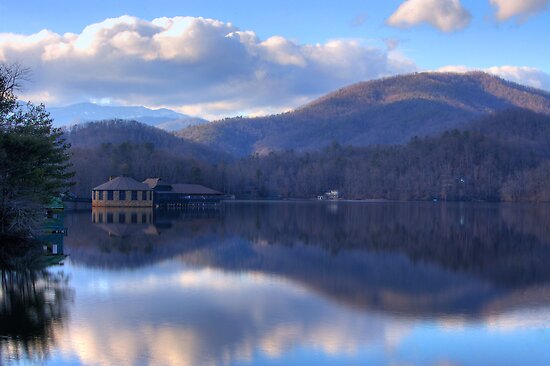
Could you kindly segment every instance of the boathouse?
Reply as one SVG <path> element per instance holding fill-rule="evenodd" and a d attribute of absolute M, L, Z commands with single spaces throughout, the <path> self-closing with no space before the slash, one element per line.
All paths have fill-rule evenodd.
<path fill-rule="evenodd" d="M 107 182 L 94 188 L 92 192 L 92 207 L 153 207 L 153 190 L 146 184 L 139 182 L 134 179 L 129 177 L 122 176 L 120 177 L 112 178 Z"/>
<path fill-rule="evenodd" d="M 198 184 L 175 184 L 167 183 L 158 178 L 148 178 L 143 183 L 153 190 L 155 205 L 162 206 L 195 206 L 218 205 L 224 195 L 220 192 L 215 190 Z"/>

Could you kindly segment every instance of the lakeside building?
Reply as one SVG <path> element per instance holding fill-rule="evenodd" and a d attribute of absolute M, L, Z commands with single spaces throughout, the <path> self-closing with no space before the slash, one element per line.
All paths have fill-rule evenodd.
<path fill-rule="evenodd" d="M 178 183 L 174 184 L 165 182 L 158 178 L 149 178 L 142 182 L 154 191 L 154 204 L 160 206 L 195 206 L 218 205 L 224 195 L 220 192 L 215 190 L 198 184 L 182 184 Z"/>
<path fill-rule="evenodd" d="M 339 192 L 338 190 L 332 190 L 325 192 L 323 195 L 317 196 L 317 199 L 320 200 L 329 200 L 333 201 L 338 200 L 340 199 Z"/>
<path fill-rule="evenodd" d="M 149 207 L 158 206 L 181 207 L 200 207 L 205 206 L 218 205 L 224 195 L 220 192 L 198 184 L 175 184 L 167 183 L 158 178 L 149 178 L 141 182 L 129 177 L 117 177 L 111 179 L 107 182 L 94 188 L 92 192 L 92 207 Z"/>
<path fill-rule="evenodd" d="M 137 181 L 133 178 L 121 176 L 121 177 L 112 178 L 107 182 L 95 187 L 92 192 L 92 207 L 153 207 L 153 191 L 148 185 Z"/>

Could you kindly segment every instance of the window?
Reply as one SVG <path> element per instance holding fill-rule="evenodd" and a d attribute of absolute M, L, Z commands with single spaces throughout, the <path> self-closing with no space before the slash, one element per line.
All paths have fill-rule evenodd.
<path fill-rule="evenodd" d="M 119 213 L 119 221 L 117 222 L 121 223 L 125 223 L 126 221 L 126 217 L 124 213 Z"/>
<path fill-rule="evenodd" d="M 147 192 L 149 193 L 149 200 L 152 200 L 152 192 L 151 191 Z"/>
<path fill-rule="evenodd" d="M 92 199 L 94 200 L 98 199 L 96 198 L 96 194 L 97 192 L 96 191 L 92 191 Z"/>
<path fill-rule="evenodd" d="M 113 200 L 113 191 L 107 191 L 107 200 Z"/>
<path fill-rule="evenodd" d="M 147 216 L 146 214 L 142 214 L 142 223 L 147 223 Z"/>
<path fill-rule="evenodd" d="M 142 199 L 143 201 L 147 200 L 147 191 L 142 191 Z"/>
<path fill-rule="evenodd" d="M 131 194 L 131 198 L 133 201 L 137 200 L 138 195 L 138 191 L 132 191 Z"/>
<path fill-rule="evenodd" d="M 131 216 L 131 223 L 133 224 L 137 224 L 137 213 L 132 213 Z"/>
<path fill-rule="evenodd" d="M 98 200 L 103 200 L 103 191 L 98 191 L 97 194 L 98 192 L 98 198 L 99 196 Z"/>
<path fill-rule="evenodd" d="M 119 200 L 123 201 L 126 200 L 126 191 L 120 190 L 119 193 Z"/>
<path fill-rule="evenodd" d="M 103 223 L 103 213 L 98 213 L 98 221 L 99 223 Z"/>
<path fill-rule="evenodd" d="M 107 223 L 113 223 L 113 213 L 107 213 Z"/>

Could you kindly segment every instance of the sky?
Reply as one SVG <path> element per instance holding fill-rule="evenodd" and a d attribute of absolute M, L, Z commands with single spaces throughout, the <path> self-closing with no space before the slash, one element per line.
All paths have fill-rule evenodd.
<path fill-rule="evenodd" d="M 0 0 L 0 63 L 18 62 L 31 69 L 30 80 L 20 94 L 21 98 L 44 103 L 48 106 L 61 106 L 79 102 L 92 102 L 117 105 L 144 105 L 152 108 L 165 107 L 189 114 L 213 119 L 238 115 L 259 115 L 289 110 L 334 90 L 356 82 L 416 71 L 457 71 L 482 70 L 534 87 L 550 90 L 550 0 L 350 0 L 328 1 L 295 0 L 231 1 L 214 0 L 98 1 L 27 0 L 23 2 Z"/>

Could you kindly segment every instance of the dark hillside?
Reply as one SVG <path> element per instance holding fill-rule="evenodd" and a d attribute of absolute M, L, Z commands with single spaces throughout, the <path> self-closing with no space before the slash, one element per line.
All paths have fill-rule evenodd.
<path fill-rule="evenodd" d="M 365 146 L 380 144 L 400 144 L 408 142 L 413 136 L 423 136 L 436 135 L 449 129 L 460 128 L 472 120 L 498 111 L 521 108 L 544 114 L 550 114 L 550 93 L 516 84 L 481 72 L 463 74 L 449 73 L 418 73 L 359 83 L 339 90 L 323 97 L 292 112 L 272 116 L 253 118 L 233 118 L 184 129 L 177 134 L 190 141 L 218 147 L 231 154 L 243 156 L 255 152 L 264 153 L 289 149 L 302 150 L 312 150 L 324 147 L 336 142 L 344 145 Z"/>
<path fill-rule="evenodd" d="M 162 130 L 134 121 L 111 120 L 89 123 L 75 126 L 65 132 L 66 139 L 71 143 L 72 161 L 76 173 L 75 180 L 76 184 L 73 190 L 78 196 L 88 197 L 92 188 L 105 181 L 109 176 L 127 174 L 139 179 L 153 176 L 160 177 L 175 182 L 202 183 L 216 163 L 230 159 L 227 155 L 201 145 L 184 140 Z"/>
<path fill-rule="evenodd" d="M 359 147 L 333 145 L 321 150 L 304 152 L 288 151 L 244 158 L 229 166 L 229 186 L 249 190 L 253 186 L 260 196 L 303 197 L 313 197 L 331 189 L 339 189 L 345 198 L 356 199 L 424 200 L 493 201 L 507 200 L 516 201 L 550 201 L 550 187 L 547 183 L 550 178 L 550 116 L 526 110 L 510 110 L 500 112 L 464 125 L 464 130 L 451 130 L 437 136 L 417 137 L 402 145 Z"/>
<path fill-rule="evenodd" d="M 211 161 L 215 161 L 227 158 L 227 155 L 216 150 L 199 144 L 187 141 L 177 137 L 172 134 L 162 130 L 136 121 L 116 120 L 106 120 L 78 125 L 66 130 L 65 135 L 68 141 L 73 147 L 84 148 L 92 148 L 100 146 L 103 144 L 119 144 L 123 143 L 140 144 L 152 144 L 156 149 L 165 150 L 177 155 L 181 155 L 189 158 L 193 158 Z"/>
<path fill-rule="evenodd" d="M 516 146 L 530 151 L 534 153 L 550 156 L 550 116 L 523 109 L 514 109 L 499 112 L 472 122 L 466 125 L 464 129 L 477 132 L 484 135 L 489 136 L 504 143 Z"/>

